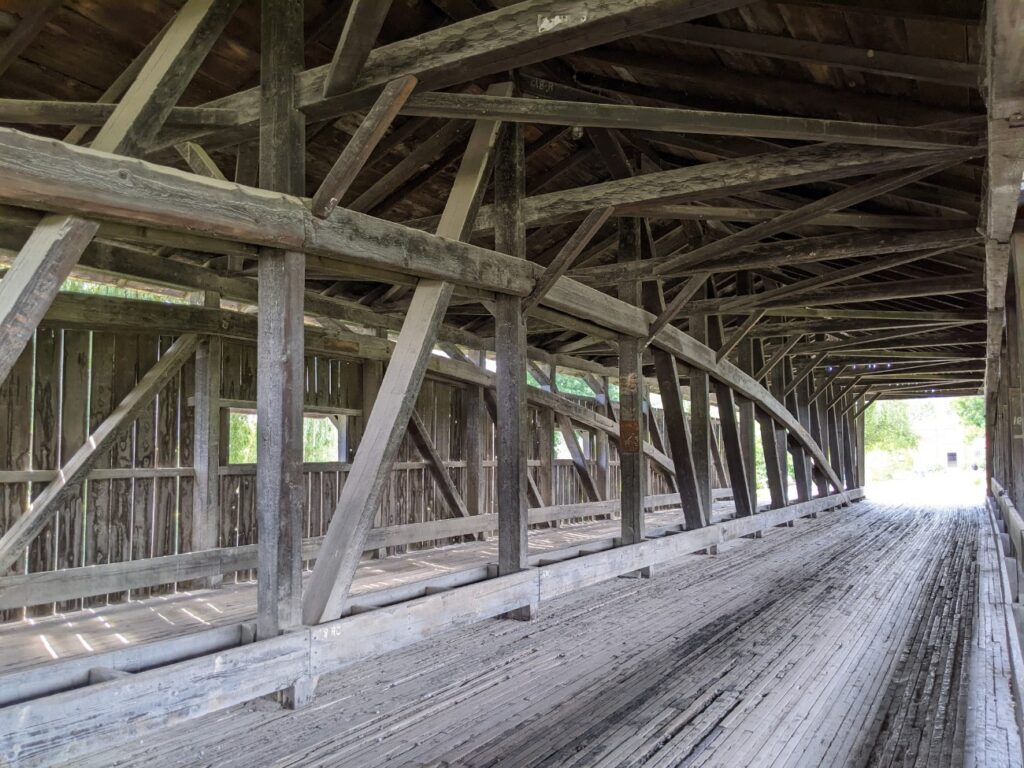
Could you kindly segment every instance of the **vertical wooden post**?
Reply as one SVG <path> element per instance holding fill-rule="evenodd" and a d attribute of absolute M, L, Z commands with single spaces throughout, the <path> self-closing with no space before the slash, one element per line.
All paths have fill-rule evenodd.
<path fill-rule="evenodd" d="M 499 294 L 495 299 L 496 403 L 496 497 L 498 520 L 498 572 L 502 576 L 528 568 L 528 512 L 527 493 L 526 390 L 527 384 L 526 321 L 521 297 Z M 496 212 L 495 249 L 523 259 L 526 255 L 525 222 L 522 205 L 525 194 L 525 159 L 522 125 L 514 123 L 501 126 L 495 150 L 494 191 Z M 528 620 L 534 616 L 535 606 L 530 605 L 510 612 L 506 618 Z"/>
<path fill-rule="evenodd" d="M 716 379 L 714 384 L 724 452 L 737 516 L 748 516 L 754 514 L 756 507 L 756 497 L 750 493 L 750 487 L 746 452 L 741 440 L 741 423 L 736 414 L 736 401 L 732 389 L 726 384 Z M 708 333 L 710 346 L 714 349 L 721 348 L 723 341 L 723 335 L 720 317 L 711 315 L 708 319 Z M 709 297 L 714 293 L 710 282 L 708 287 Z"/>
<path fill-rule="evenodd" d="M 858 413 L 855 419 L 857 462 L 857 478 L 856 483 L 858 488 L 863 488 L 866 483 L 865 417 L 862 404 L 857 409 Z"/>
<path fill-rule="evenodd" d="M 644 401 L 644 384 L 641 357 L 641 344 L 638 339 L 622 336 L 619 340 L 619 433 L 621 520 L 621 544 L 626 545 L 641 542 L 645 537 L 644 506 L 646 491 L 646 469 L 643 451 L 645 419 L 643 411 Z M 638 219 L 622 218 L 619 222 L 619 242 L 618 261 L 623 262 L 640 260 L 640 223 Z M 618 287 L 619 298 L 638 307 L 641 299 L 641 286 L 635 282 L 628 282 Z M 651 575 L 648 569 L 642 576 Z"/>
<path fill-rule="evenodd" d="M 708 523 L 694 467 L 690 430 L 683 405 L 676 359 L 672 354 L 657 347 L 652 347 L 649 352 L 653 358 L 665 419 L 665 442 L 672 447 L 670 453 L 675 470 L 675 479 L 683 510 L 686 528 L 690 530 L 702 527 Z M 648 282 L 643 288 L 645 308 L 656 316 L 664 311 L 665 304 L 660 285 L 655 282 Z M 653 240 L 645 222 L 642 228 L 641 250 L 647 253 L 653 253 Z"/>
<path fill-rule="evenodd" d="M 361 367 L 361 423 L 360 436 L 356 445 L 357 449 L 362 436 L 365 432 L 371 413 L 379 395 L 381 384 L 384 374 L 384 362 L 379 360 L 363 360 Z M 389 554 L 393 554 L 396 548 L 386 548 L 377 548 L 372 555 L 380 560 Z M 380 338 L 387 338 L 387 331 L 379 328 L 375 334 Z"/>
<path fill-rule="evenodd" d="M 736 397 L 739 415 L 740 447 L 746 472 L 748 495 L 752 502 L 753 512 L 757 511 L 757 482 L 756 459 L 756 423 L 754 402 L 744 397 Z M 750 374 L 754 373 L 752 339 L 746 335 L 738 346 L 738 361 L 740 369 Z M 743 271 L 737 274 L 737 292 L 742 295 L 750 294 L 753 290 L 750 272 Z M 721 346 L 720 342 L 716 348 Z"/>
<path fill-rule="evenodd" d="M 258 309 L 257 433 L 256 505 L 259 535 L 258 548 L 257 637 L 270 638 L 301 623 L 301 544 L 303 497 L 302 457 L 302 431 L 304 384 L 303 312 L 304 254 L 267 248 L 260 253 L 258 273 L 259 296 Z M 304 193 L 304 118 L 294 106 L 294 76 L 303 66 L 303 6 L 301 0 L 263 0 L 261 16 L 261 72 L 260 183 L 268 189 L 293 194 Z"/>
<path fill-rule="evenodd" d="M 645 539 L 644 507 L 646 476 L 643 448 L 644 437 L 643 394 L 644 387 L 639 340 L 624 336 L 619 338 L 619 444 L 621 487 L 621 536 L 623 544 L 637 543 Z"/>
<path fill-rule="evenodd" d="M 766 472 L 766 479 L 770 495 L 772 508 L 778 508 L 786 505 L 785 490 L 785 452 L 779 450 L 779 442 L 777 438 L 775 421 L 765 412 L 755 408 L 755 418 L 759 427 Z M 753 340 L 750 358 L 751 368 L 748 372 L 752 375 L 764 365 L 763 354 L 760 340 Z"/>
<path fill-rule="evenodd" d="M 603 499 L 611 499 L 610 452 L 608 434 L 599 429 L 595 434 L 596 481 L 599 493 Z M 602 410 L 607 413 L 610 409 L 608 377 L 601 377 L 602 392 L 597 393 L 597 398 Z"/>
<path fill-rule="evenodd" d="M 483 416 L 483 390 L 479 386 L 467 385 L 462 394 L 463 425 L 464 437 L 463 456 L 466 462 L 465 479 L 465 499 L 466 507 L 470 515 L 483 514 L 483 458 L 484 454 L 483 443 L 486 422 Z"/>
<path fill-rule="evenodd" d="M 802 447 L 794 441 L 791 447 L 794 465 L 794 475 L 798 501 L 808 501 L 812 495 L 811 484 L 812 480 L 811 465 L 810 459 Z M 805 429 L 810 430 L 810 413 L 804 396 L 805 392 L 803 386 L 798 386 L 786 396 L 785 401 L 787 408 L 796 415 L 798 420 Z M 794 375 L 792 360 L 787 355 L 783 361 L 782 368 L 781 382 L 784 390 Z"/>
<path fill-rule="evenodd" d="M 690 368 L 689 373 L 690 401 L 690 422 L 693 464 L 699 492 L 707 520 L 711 521 L 712 500 L 711 442 L 714 438 L 711 423 L 709 377 L 706 372 L 695 368 Z M 693 315 L 689 321 L 689 332 L 697 341 L 707 344 L 707 318 L 703 315 Z"/>
<path fill-rule="evenodd" d="M 538 426 L 540 432 L 539 439 L 539 453 L 538 484 L 544 504 L 549 505 L 555 505 L 554 488 L 554 447 L 555 417 L 554 410 L 549 408 L 542 408 L 539 413 Z M 556 365 L 550 364 L 550 384 L 547 388 L 553 393 L 557 392 Z M 557 528 L 557 521 L 553 521 L 552 526 Z"/>
<path fill-rule="evenodd" d="M 212 549 L 218 546 L 218 524 L 220 516 L 219 475 L 221 452 L 221 412 L 220 403 L 222 340 L 219 336 L 208 336 L 200 339 L 196 349 L 195 364 L 195 380 L 193 406 L 194 428 L 193 467 L 194 471 L 191 540 L 190 544 L 192 552 Z M 217 588 L 222 582 L 222 574 L 197 580 L 196 587 Z M 213 292 L 203 292 L 203 305 L 209 307 L 219 306 L 219 296 Z"/>

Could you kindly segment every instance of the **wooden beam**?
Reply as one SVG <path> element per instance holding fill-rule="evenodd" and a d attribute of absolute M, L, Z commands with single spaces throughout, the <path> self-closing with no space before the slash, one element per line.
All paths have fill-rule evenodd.
<path fill-rule="evenodd" d="M 564 244 L 549 264 L 524 302 L 524 311 L 528 311 L 540 302 L 558 279 L 564 275 L 572 265 L 577 257 L 588 244 L 608 219 L 614 209 L 609 206 L 591 212 Z"/>
<path fill-rule="evenodd" d="M 591 501 L 597 502 L 604 499 L 592 474 L 582 447 L 571 421 L 567 415 L 557 412 L 556 418 L 560 432 L 569 452 L 581 486 L 586 497 Z"/>
<path fill-rule="evenodd" d="M 783 361 L 786 357 L 800 341 L 804 336 L 801 334 L 796 334 L 786 339 L 783 343 L 754 375 L 754 379 L 759 381 L 763 379 Z"/>
<path fill-rule="evenodd" d="M 716 352 L 716 358 L 720 361 L 726 358 L 743 340 L 747 338 L 754 327 L 764 316 L 764 310 L 754 310 L 724 343 Z"/>
<path fill-rule="evenodd" d="M 649 34 L 654 38 L 739 53 L 752 54 L 817 66 L 824 65 L 841 69 L 978 89 L 981 72 L 977 64 L 916 56 L 801 39 L 693 24 L 682 24 Z"/>
<path fill-rule="evenodd" d="M 526 393 L 527 385 L 526 318 L 520 296 L 498 295 L 495 300 L 495 352 L 497 381 L 495 409 L 495 450 L 496 472 L 495 501 L 498 517 L 498 575 L 512 574 L 528 568 L 528 497 L 529 477 L 527 463 Z M 520 258 L 526 257 L 526 233 L 522 215 L 522 203 L 525 193 L 525 151 L 522 127 L 517 124 L 507 124 L 500 127 L 495 150 L 494 191 L 495 206 L 501 211 L 501 222 L 495 229 L 495 250 Z M 529 620 L 534 614 L 529 604 L 506 614 L 510 619 Z M 467 230 L 472 222 L 467 219 Z"/>
<path fill-rule="evenodd" d="M 176 149 L 194 173 L 212 178 L 226 181 L 226 177 L 208 153 L 198 144 L 194 142 L 184 142 L 176 147 Z"/>
<path fill-rule="evenodd" d="M 430 436 L 429 431 L 419 415 L 414 408 L 410 419 L 408 434 L 422 457 L 426 461 L 428 469 L 446 505 L 453 516 L 468 517 L 470 513 L 467 506 L 438 453 Z"/>
<path fill-rule="evenodd" d="M 327 97 L 349 91 L 358 78 L 380 32 L 391 5 L 391 0 L 352 0 L 344 26 L 323 83 L 323 95 Z"/>
<path fill-rule="evenodd" d="M 385 133 L 402 105 L 417 85 L 416 77 L 406 76 L 393 81 L 386 86 L 343 150 L 313 197 L 311 211 L 319 218 L 326 218 L 339 203 Z"/>
<path fill-rule="evenodd" d="M 905 171 L 894 171 L 864 181 L 782 213 L 768 221 L 757 224 L 715 241 L 690 252 L 678 255 L 657 268 L 658 274 L 665 275 L 684 267 L 696 267 L 705 268 L 708 263 L 727 255 L 735 248 L 755 243 L 768 237 L 803 224 L 822 214 L 844 209 L 931 175 L 947 167 L 950 163 L 937 158 L 935 162 L 929 162 L 926 167 Z"/>
<path fill-rule="evenodd" d="M 930 165 L 958 158 L 963 161 L 983 151 L 975 148 L 934 151 L 849 146 L 841 149 L 828 145 L 812 145 L 761 155 L 731 159 L 645 174 L 638 177 L 614 180 L 584 187 L 532 196 L 524 202 L 527 226 L 541 226 L 580 218 L 595 208 L 669 199 L 682 202 L 706 198 L 713 191 L 716 197 L 847 177 Z M 476 230 L 481 231 L 493 228 L 493 208 L 483 207 L 477 219 Z M 820 203 L 813 209 L 800 208 L 800 215 L 817 216 L 823 211 Z M 789 227 L 797 214 L 788 212 L 785 222 Z M 766 228 L 755 229 L 755 235 Z M 849 200 L 862 199 L 851 195 Z"/>
<path fill-rule="evenodd" d="M 670 24 L 684 22 L 741 5 L 741 0 L 607 0 L 581 14 L 577 0 L 523 0 L 523 1 L 372 50 L 351 88 L 354 92 L 324 99 L 323 92 L 330 65 L 309 69 L 297 78 L 298 105 L 311 120 L 324 120 L 368 107 L 383 84 L 403 75 L 416 75 L 424 90 L 437 90 L 531 64 Z M 258 94 L 252 88 L 202 105 L 233 110 L 244 124 L 254 124 L 258 118 Z M 207 146 L 237 142 L 238 132 L 228 132 Z M 181 136 L 168 136 L 168 145 L 179 143 Z"/>
<path fill-rule="evenodd" d="M 0 573 L 6 572 L 22 555 L 24 549 L 47 524 L 55 510 L 74 492 L 89 470 L 106 454 L 106 450 L 125 427 L 129 426 L 154 397 L 193 355 L 197 342 L 196 336 L 186 335 L 180 337 L 90 436 L 89 440 L 71 456 L 63 466 L 59 475 L 34 500 L 29 510 L 12 524 L 0 539 Z"/>
<path fill-rule="evenodd" d="M 793 300 L 812 291 L 877 272 L 892 269 L 935 256 L 945 252 L 945 248 L 907 254 L 895 254 L 870 260 L 852 267 L 827 271 L 816 277 L 780 286 L 763 293 L 724 301 L 723 306 L 733 310 L 740 310 L 760 307 L 766 310 L 782 299 Z"/>
<path fill-rule="evenodd" d="M 814 356 L 790 378 L 784 393 L 787 395 L 791 392 L 811 374 L 815 368 L 821 364 L 827 356 L 828 352 L 821 352 Z"/>
<path fill-rule="evenodd" d="M 779 209 L 773 208 L 737 207 L 698 205 L 679 205 L 668 203 L 642 203 L 620 206 L 615 209 L 616 216 L 647 216 L 651 218 L 702 221 L 759 222 L 775 218 L 779 213 Z M 807 222 L 808 225 L 827 227 L 852 227 L 870 230 L 879 229 L 940 230 L 955 229 L 970 225 L 976 218 L 964 215 L 934 216 L 878 214 L 850 211 L 823 214 Z"/>
<path fill-rule="evenodd" d="M 162 38 L 174 21 L 173 16 L 154 38 L 150 40 L 143 49 L 106 89 L 96 101 L 100 104 L 112 104 L 117 102 L 124 94 L 132 84 Z M 87 125 L 77 125 L 65 136 L 64 141 L 70 144 L 78 144 L 85 138 L 92 126 Z"/>
<path fill-rule="evenodd" d="M 93 150 L 134 155 L 153 138 L 233 12 L 240 0 L 190 0 L 181 9 L 135 81 L 94 140 Z M 97 223 L 75 216 L 44 217 L 43 225 L 36 229 L 9 273 L 0 284 L 0 365 L 0 382 L 4 381 L 14 360 L 19 355 L 67 276 L 98 229 Z"/>
<path fill-rule="evenodd" d="M 417 116 L 468 119 L 498 118 L 506 121 L 623 130 L 643 130 L 657 132 L 761 137 L 778 139 L 931 149 L 974 144 L 976 140 L 971 135 L 936 129 L 918 128 L 795 117 L 585 102 L 431 92 L 419 94 L 411 98 L 402 109 L 403 113 Z"/>
<path fill-rule="evenodd" d="M 303 254 L 294 250 L 264 249 L 259 254 L 258 278 L 257 409 L 256 510 L 258 528 L 257 637 L 263 641 L 301 624 L 302 574 L 301 546 L 303 498 L 303 403 L 305 390 L 303 304 L 305 261 Z M 259 145 L 259 178 L 262 188 L 294 195 L 305 190 L 305 124 L 294 106 L 294 75 L 302 68 L 303 36 L 302 0 L 263 0 L 261 7 L 261 91 L 263 99 Z"/>
<path fill-rule="evenodd" d="M 9 124 L 62 125 L 102 126 L 112 117 L 117 108 L 116 103 L 60 101 L 25 99 L 0 99 L 0 122 Z M 176 106 L 171 108 L 163 124 L 170 127 L 226 127 L 235 125 L 236 117 L 226 110 Z"/>
<path fill-rule="evenodd" d="M 190 547 L 193 552 L 216 548 L 219 542 L 220 492 L 219 470 L 221 449 L 221 385 L 222 339 L 216 336 L 205 336 L 198 341 L 195 356 L 193 454 L 192 523 Z M 219 304 L 217 294 L 207 291 L 204 295 L 204 304 L 208 306 Z M 201 581 L 199 587 L 219 586 L 219 579 L 214 578 Z"/>
<path fill-rule="evenodd" d="M 10 31 L 0 44 L 0 78 L 13 63 L 33 41 L 49 20 L 61 7 L 63 0 L 41 0 L 29 6 L 14 29 Z"/>
<path fill-rule="evenodd" d="M 385 174 L 346 206 L 349 210 L 360 212 L 369 212 L 386 200 L 419 172 L 425 164 L 432 162 L 447 149 L 463 140 L 470 133 L 470 124 L 460 121 L 450 121 L 418 145 L 405 157 L 388 170 Z"/>
<path fill-rule="evenodd" d="M 362 441 L 340 497 L 303 599 L 303 622 L 316 625 L 340 615 L 366 539 L 378 507 L 384 484 L 404 436 L 453 287 L 450 283 L 434 280 L 419 280 L 382 382 L 377 402 L 367 421 Z M 498 122 L 481 121 L 475 126 L 436 232 L 442 237 L 457 241 L 463 236 L 477 206 L 499 130 Z"/>
<path fill-rule="evenodd" d="M 945 232 L 891 232 L 845 233 L 783 241 L 759 243 L 740 248 L 740 253 L 721 259 L 710 269 L 715 272 L 729 272 L 741 269 L 759 269 L 827 261 L 836 259 L 904 252 L 944 247 L 953 248 L 978 244 L 982 238 L 975 230 L 958 229 Z M 624 265 L 610 264 L 575 269 L 569 273 L 573 278 L 597 285 L 615 284 L 623 280 L 636 277 L 637 270 Z M 692 268 L 683 268 L 664 274 L 664 279 L 707 273 L 700 266 Z M 673 257 L 656 257 L 652 266 L 659 267 Z"/>

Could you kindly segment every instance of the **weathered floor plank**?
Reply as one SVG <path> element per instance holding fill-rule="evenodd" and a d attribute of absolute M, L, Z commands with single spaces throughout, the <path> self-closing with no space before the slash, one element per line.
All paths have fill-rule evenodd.
<path fill-rule="evenodd" d="M 975 598 L 992 569 L 977 566 L 988 535 L 981 509 L 968 507 L 933 509 L 863 503 L 789 528 L 770 529 L 763 539 L 730 541 L 716 557 L 689 555 L 660 570 L 653 580 L 616 579 L 546 604 L 538 620 L 528 623 L 490 621 L 351 667 L 322 681 L 312 708 L 286 713 L 265 702 L 251 703 L 130 744 L 113 745 L 76 765 L 252 765 L 294 766 L 389 765 L 449 766 L 876 765 L 962 765 L 969 682 L 964 656 L 975 643 L 975 612 L 986 608 Z M 998 675 L 989 683 L 1008 686 Z"/>

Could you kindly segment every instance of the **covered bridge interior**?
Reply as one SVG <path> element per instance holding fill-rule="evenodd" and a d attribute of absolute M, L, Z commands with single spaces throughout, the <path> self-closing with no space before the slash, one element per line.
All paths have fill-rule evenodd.
<path fill-rule="evenodd" d="M 943 765 L 1023 765 L 1018 588 L 1024 509 L 1024 239 L 1015 230 L 1024 166 L 1024 3 L 998 0 L 0 0 L 0 765 Z M 877 400 L 983 394 L 986 406 L 986 498 L 930 504 L 911 495 L 892 503 L 865 495 L 864 411 Z"/>

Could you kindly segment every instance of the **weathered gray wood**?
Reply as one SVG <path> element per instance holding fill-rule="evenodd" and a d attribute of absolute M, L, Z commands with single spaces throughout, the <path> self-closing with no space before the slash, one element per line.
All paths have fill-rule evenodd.
<path fill-rule="evenodd" d="M 193 499 L 190 549 L 195 552 L 218 547 L 220 508 L 220 485 L 218 473 L 220 460 L 221 424 L 221 373 L 222 341 L 219 337 L 209 336 L 201 339 L 196 347 L 195 364 L 193 451 Z M 201 586 L 210 587 L 218 586 L 221 580 L 215 577 L 201 582 Z M 206 294 L 206 304 L 220 303 L 215 294 Z"/>
<path fill-rule="evenodd" d="M 43 763 L 72 759 L 117 735 L 124 737 L 126 726 L 135 738 L 171 723 L 200 717 L 291 686 L 302 677 L 335 672 L 354 662 L 388 652 L 452 628 L 480 621 L 538 600 L 543 601 L 627 573 L 669 561 L 690 553 L 845 504 L 850 497 L 838 494 L 695 530 L 682 532 L 448 590 L 257 643 L 227 648 L 217 653 L 137 673 L 129 677 L 0 709 L 0 757 L 10 762 Z M 238 634 L 238 626 L 223 629 L 225 635 Z M 98 661 L 87 658 L 84 673 Z M 155 646 L 149 650 L 156 656 L 162 649 Z M 110 707 L 111 697 L 119 706 Z M 858 490 L 848 496 L 860 497 Z"/>
<path fill-rule="evenodd" d="M 389 365 L 384 375 L 377 400 L 368 418 L 362 439 L 340 497 L 303 598 L 303 623 L 316 624 L 339 615 L 380 500 L 384 482 L 397 453 L 415 403 L 437 331 L 451 294 L 451 284 L 422 280 L 415 291 Z"/>
<path fill-rule="evenodd" d="M 420 280 L 415 290 L 374 407 L 367 420 L 362 440 L 330 524 L 303 599 L 303 621 L 307 624 L 317 624 L 340 615 L 368 533 L 376 513 L 385 480 L 404 436 L 453 287 L 450 283 L 433 280 Z M 498 132 L 498 123 L 482 121 L 475 126 L 443 213 L 437 235 L 457 241 L 463 235 L 479 202 Z"/>
<path fill-rule="evenodd" d="M 502 575 L 515 573 L 527 567 L 528 490 L 526 403 L 527 374 L 526 317 L 520 297 L 498 295 L 495 301 L 495 351 L 497 382 L 495 405 L 495 449 L 496 471 L 495 500 L 498 517 L 498 572 Z M 500 128 L 495 149 L 494 192 L 495 206 L 501 213 L 500 223 L 495 228 L 495 249 L 524 260 L 526 255 L 526 235 L 521 205 L 525 194 L 525 151 L 522 126 L 508 123 Z M 506 614 L 511 619 L 528 620 L 534 615 L 529 606 Z M 471 227 L 471 221 L 467 221 L 467 237 Z"/>
<path fill-rule="evenodd" d="M 516 297 L 498 296 L 495 303 L 495 337 L 497 372 L 495 453 L 497 461 L 495 499 L 498 517 L 498 544 L 499 574 L 509 574 L 525 568 L 528 554 L 527 533 L 526 396 L 525 333 L 526 327 L 520 299 Z M 512 618 L 529 618 L 528 614 L 522 613 Z"/>
<path fill-rule="evenodd" d="M 538 226 L 576 219 L 597 207 L 643 202 L 671 198 L 677 202 L 705 198 L 714 190 L 718 196 L 770 189 L 806 182 L 832 180 L 858 175 L 918 167 L 958 159 L 962 161 L 979 153 L 976 149 L 929 151 L 859 147 L 834 148 L 814 145 L 773 153 L 714 162 L 689 167 L 651 173 L 627 179 L 618 179 L 589 186 L 528 197 L 525 203 L 527 226 Z M 486 207 L 481 209 L 476 225 L 478 231 L 493 227 L 493 209 Z M 800 216 L 816 216 L 824 210 L 819 204 L 807 211 L 807 205 L 797 210 Z M 756 240 L 766 227 L 754 226 Z M 786 219 L 795 218 L 797 213 L 787 212 Z M 793 226 L 776 220 L 776 226 Z"/>
<path fill-rule="evenodd" d="M 349 7 L 348 14 L 323 84 L 323 93 L 325 97 L 348 91 L 356 81 L 370 53 L 391 6 L 391 0 L 353 0 Z"/>
<path fill-rule="evenodd" d="M 524 311 L 527 311 L 539 303 L 558 279 L 566 273 L 580 253 L 585 248 L 611 215 L 613 208 L 597 209 L 589 214 L 562 247 L 549 264 L 524 303 Z"/>
<path fill-rule="evenodd" d="M 410 437 L 423 458 L 427 463 L 428 468 L 446 505 L 453 516 L 466 517 L 470 514 L 467 507 L 439 455 L 430 437 L 429 431 L 419 415 L 414 409 L 410 418 L 408 432 Z"/>
<path fill-rule="evenodd" d="M 425 90 L 437 90 L 579 50 L 674 23 L 680 23 L 738 6 L 738 0 L 609 0 L 581 11 L 576 0 L 526 0 L 372 50 L 351 89 L 356 93 L 324 99 L 323 92 L 329 65 L 313 68 L 298 77 L 298 105 L 314 120 L 328 119 L 368 106 L 381 86 L 401 75 L 416 75 Z M 202 105 L 230 109 L 239 114 L 242 123 L 254 123 L 258 118 L 258 93 L 250 89 Z M 171 136 L 168 143 L 178 143 L 182 138 Z M 229 143 L 236 137 L 228 134 L 222 140 Z"/>
<path fill-rule="evenodd" d="M 129 425 L 193 354 L 197 343 L 196 336 L 187 335 L 179 338 L 94 432 L 86 443 L 68 459 L 61 469 L 60 475 L 37 496 L 28 512 L 17 519 L 0 539 L 0 572 L 4 572 L 20 557 L 23 550 L 49 521 L 50 516 L 78 486 L 123 428 Z"/>
<path fill-rule="evenodd" d="M 216 179 L 226 180 L 226 177 L 210 156 L 201 146 L 194 142 L 186 142 L 175 147 L 194 173 Z"/>
<path fill-rule="evenodd" d="M 949 157 L 937 152 L 930 160 L 922 158 L 925 167 L 908 171 L 896 170 L 864 181 L 780 214 L 774 218 L 747 228 L 684 254 L 671 258 L 664 264 L 658 267 L 658 274 L 669 274 L 682 267 L 697 267 L 704 270 L 707 264 L 728 254 L 736 248 L 758 242 L 770 236 L 807 222 L 820 214 L 843 209 L 932 175 L 950 164 Z M 965 158 L 962 153 L 951 162 L 961 162 Z"/>
<path fill-rule="evenodd" d="M 732 390 L 727 383 L 714 379 L 713 384 L 715 392 L 726 462 L 737 516 L 748 516 L 754 514 L 756 507 L 755 499 L 751 495 L 748 473 L 754 469 L 748 466 L 747 455 L 741 431 L 741 423 L 736 411 L 736 399 Z M 708 341 L 713 348 L 722 344 L 722 332 L 720 319 L 710 316 L 708 326 Z"/>
<path fill-rule="evenodd" d="M 689 424 L 684 410 L 679 382 L 679 372 L 675 356 L 660 347 L 652 347 L 651 352 L 654 359 L 655 369 L 666 425 L 666 434 L 675 470 L 675 480 L 682 502 L 687 529 L 692 529 L 707 525 L 711 507 L 705 507 L 694 463 L 694 457 Z M 653 313 L 661 313 L 665 306 L 660 284 L 647 282 L 642 289 L 643 300 L 646 308 Z M 655 250 L 655 244 L 649 225 L 645 220 L 641 226 L 641 254 L 651 257 Z"/>
<path fill-rule="evenodd" d="M 303 308 L 305 261 L 303 254 L 292 250 L 264 249 L 259 256 L 258 276 L 257 411 L 256 512 L 258 529 L 257 638 L 268 639 L 301 624 L 302 574 L 301 546 L 304 487 L 303 476 L 303 403 L 305 386 Z M 302 3 L 295 0 L 264 0 L 261 6 L 261 86 L 262 101 L 259 147 L 260 186 L 292 195 L 303 191 L 305 174 L 304 121 L 293 105 L 293 76 L 301 70 L 303 50 Z"/>
<path fill-rule="evenodd" d="M 559 430 L 570 454 L 579 481 L 585 495 L 591 502 L 602 501 L 604 498 L 594 477 L 590 471 L 587 459 L 571 421 L 567 415 L 559 413 L 556 417 Z"/>
<path fill-rule="evenodd" d="M 725 358 L 742 342 L 747 338 L 754 327 L 763 317 L 765 313 L 764 310 L 754 310 L 723 344 L 716 352 L 717 359 L 721 360 Z"/>
<path fill-rule="evenodd" d="M 411 98 L 403 109 L 404 113 L 417 116 L 471 119 L 498 119 L 515 122 L 564 125 L 595 128 L 737 136 L 753 136 L 781 139 L 932 149 L 973 144 L 975 140 L 970 135 L 928 128 L 913 128 L 806 118 L 610 104 L 443 93 L 424 93 Z"/>
<path fill-rule="evenodd" d="M 715 440 L 711 422 L 710 401 L 710 381 L 706 372 L 690 366 L 686 371 L 689 383 L 691 441 L 694 471 L 703 509 L 710 515 L 712 500 L 712 476 L 713 472 L 711 450 L 712 444 Z M 689 321 L 689 333 L 697 341 L 703 343 L 707 341 L 707 317 L 702 315 L 691 315 Z"/>
<path fill-rule="evenodd" d="M 843 258 L 922 250 L 937 247 L 959 247 L 980 242 L 981 236 L 975 231 L 957 229 L 946 232 L 887 232 L 845 233 L 785 241 L 760 243 L 740 248 L 740 253 L 723 257 L 713 265 L 712 272 L 722 272 L 819 262 Z M 636 276 L 637 269 L 630 269 L 623 265 L 604 265 L 592 267 L 581 267 L 569 272 L 572 277 L 594 284 L 613 284 Z M 703 265 L 694 268 L 680 269 L 664 274 L 664 278 L 697 275 L 705 272 Z M 659 257 L 653 261 L 652 266 L 660 266 L 673 256 Z"/>
<path fill-rule="evenodd" d="M 118 105 L 114 103 L 9 99 L 0 99 L 0 121 L 7 124 L 68 125 L 102 126 L 114 115 Z M 165 125 L 173 127 L 226 127 L 236 125 L 236 116 L 225 110 L 190 107 L 172 107 L 164 121 Z"/>
<path fill-rule="evenodd" d="M 319 218 L 327 218 L 338 204 L 386 132 L 400 108 L 416 86 L 416 77 L 408 76 L 394 80 L 386 86 L 337 159 L 312 198 L 311 211 Z"/>

